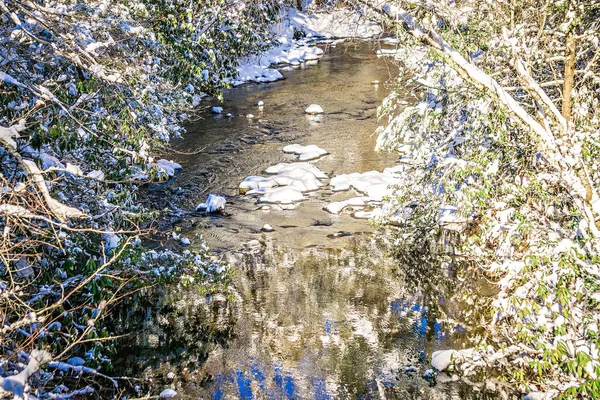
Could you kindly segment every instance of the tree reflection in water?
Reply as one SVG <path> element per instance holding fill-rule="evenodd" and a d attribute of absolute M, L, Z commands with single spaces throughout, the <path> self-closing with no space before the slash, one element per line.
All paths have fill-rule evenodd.
<path fill-rule="evenodd" d="M 454 299 L 458 292 L 470 286 L 470 294 L 477 286 L 476 279 L 464 280 L 451 268 L 440 268 L 440 260 L 426 253 L 389 257 L 380 250 L 383 246 L 370 239 L 351 239 L 344 249 L 311 248 L 300 250 L 280 248 L 270 240 L 256 241 L 230 257 L 237 270 L 235 281 L 238 300 L 234 302 L 208 302 L 189 293 L 170 294 L 160 311 L 129 317 L 144 320 L 144 329 L 140 330 L 132 354 L 136 355 L 136 365 L 155 368 L 146 370 L 158 382 L 171 385 L 185 398 L 343 398 L 466 399 L 492 398 L 467 385 L 455 382 L 430 386 L 421 376 L 428 367 L 431 351 L 467 345 L 466 338 L 475 333 L 464 318 L 477 315 Z M 169 370 L 177 375 L 172 383 L 164 377 Z M 151 335 L 158 335 L 158 343 L 151 345 Z"/>

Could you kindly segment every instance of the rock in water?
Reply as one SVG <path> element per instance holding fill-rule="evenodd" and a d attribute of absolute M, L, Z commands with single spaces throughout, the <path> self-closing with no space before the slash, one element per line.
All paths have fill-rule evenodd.
<path fill-rule="evenodd" d="M 164 390 L 160 393 L 159 397 L 163 399 L 167 399 L 174 398 L 176 395 L 177 397 L 177 392 L 174 390 L 169 388 Z"/>
<path fill-rule="evenodd" d="M 338 214 L 342 211 L 343 211 L 346 206 L 346 204 L 343 200 L 339 202 L 333 202 L 326 206 L 325 210 L 332 214 Z"/>
<path fill-rule="evenodd" d="M 215 114 L 222 114 L 223 112 L 223 108 L 221 107 L 216 106 L 211 108 L 211 112 Z"/>
<path fill-rule="evenodd" d="M 262 227 L 261 231 L 266 232 L 272 232 L 276 230 L 269 224 L 266 224 Z"/>
<path fill-rule="evenodd" d="M 278 174 L 285 171 L 296 170 L 300 169 L 308 172 L 312 172 L 318 179 L 326 179 L 328 176 L 317 167 L 307 162 L 297 162 L 295 163 L 280 163 L 270 167 L 266 169 L 265 173 L 272 174 Z"/>
<path fill-rule="evenodd" d="M 267 178 L 259 176 L 249 176 L 239 185 L 239 193 L 243 195 L 244 194 L 251 190 L 261 189 L 273 187 L 279 185 L 271 178 Z"/>
<path fill-rule="evenodd" d="M 304 200 L 305 198 L 301 191 L 295 187 L 289 186 L 283 186 L 285 187 L 269 188 L 265 190 L 265 195 L 260 198 L 259 201 L 265 203 L 271 203 L 290 204 Z"/>
<path fill-rule="evenodd" d="M 319 105 L 315 104 L 311 104 L 305 111 L 306 114 L 312 115 L 323 114 L 324 112 L 323 108 Z"/>
<path fill-rule="evenodd" d="M 206 202 L 199 204 L 196 208 L 196 212 L 203 211 L 207 213 L 212 213 L 225 210 L 226 199 L 224 197 L 215 195 L 210 193 Z"/>
<path fill-rule="evenodd" d="M 304 146 L 297 144 L 294 144 L 283 147 L 283 151 L 287 153 L 294 153 L 299 155 L 299 160 L 302 161 L 314 160 L 328 154 L 327 151 L 315 145 L 310 145 Z"/>

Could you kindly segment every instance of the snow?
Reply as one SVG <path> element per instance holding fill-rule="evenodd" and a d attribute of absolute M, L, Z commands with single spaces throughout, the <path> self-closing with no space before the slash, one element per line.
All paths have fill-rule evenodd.
<path fill-rule="evenodd" d="M 380 208 L 376 208 L 370 211 L 358 211 L 352 214 L 352 218 L 353 217 L 357 219 L 375 219 L 383 216 L 383 210 Z"/>
<path fill-rule="evenodd" d="M 524 400 L 548 400 L 554 397 L 550 394 L 548 394 L 541 392 L 530 392 L 530 393 L 526 395 L 523 399 Z"/>
<path fill-rule="evenodd" d="M 90 171 L 87 175 L 87 177 L 91 179 L 100 181 L 104 181 L 105 177 L 105 175 L 102 171 L 96 170 L 92 170 L 94 171 Z"/>
<path fill-rule="evenodd" d="M 247 61 L 247 63 L 240 65 L 237 69 L 238 77 L 230 83 L 234 86 L 238 86 L 242 84 L 250 82 L 259 83 L 263 83 L 272 82 L 283 79 L 283 75 L 278 71 L 276 69 L 268 68 L 256 64 L 252 64 L 252 61 Z"/>
<path fill-rule="evenodd" d="M 28 145 L 23 148 L 23 152 L 30 157 L 39 159 L 41 164 L 42 169 L 45 170 L 52 168 L 52 167 L 57 168 L 65 168 L 64 164 L 60 162 L 60 160 L 52 155 L 48 153 L 43 150 L 35 150 L 30 146 Z"/>
<path fill-rule="evenodd" d="M 175 175 L 176 171 L 178 171 L 182 169 L 181 165 L 175 162 L 164 159 L 161 159 L 156 162 L 156 166 L 159 171 L 163 171 L 168 177 L 172 177 Z M 149 168 L 150 167 L 154 164 L 149 164 Z"/>
<path fill-rule="evenodd" d="M 226 201 L 224 197 L 212 194 L 209 194 L 206 202 L 199 204 L 196 208 L 196 212 L 203 211 L 207 213 L 213 213 L 219 211 L 223 211 L 225 207 Z"/>
<path fill-rule="evenodd" d="M 424 379 L 430 379 L 434 377 L 435 377 L 435 371 L 432 369 L 427 369 L 422 375 Z"/>
<path fill-rule="evenodd" d="M 34 349 L 31 352 L 27 366 L 16 375 L 5 377 L 0 377 L 0 387 L 3 391 L 13 393 L 16 399 L 23 398 L 27 382 L 30 376 L 36 372 L 40 367 L 42 365 L 52 359 L 51 354 L 46 351 Z M 29 399 L 29 396 L 25 397 Z"/>
<path fill-rule="evenodd" d="M 286 186 L 282 187 L 270 188 L 264 190 L 264 195 L 260 197 L 259 202 L 267 203 L 292 204 L 301 201 L 305 200 L 305 197 L 299 189 L 295 187 L 291 186 Z"/>
<path fill-rule="evenodd" d="M 347 38 L 371 38 L 379 35 L 383 32 L 381 26 L 373 22 L 366 14 L 361 15 L 352 11 L 340 9 L 335 9 L 320 13 L 314 13 L 309 15 L 294 9 L 288 9 L 288 16 L 291 23 L 297 29 L 302 29 L 306 34 L 307 39 L 318 38 L 336 39 Z M 363 10 L 367 13 L 369 11 Z"/>
<path fill-rule="evenodd" d="M 300 170 L 289 170 L 280 173 L 272 178 L 279 186 L 292 186 L 298 189 L 302 192 L 314 191 L 320 188 L 323 184 L 317 179 L 315 175 L 311 172 Z"/>
<path fill-rule="evenodd" d="M 160 393 L 159 397 L 164 399 L 175 398 L 173 397 L 177 396 L 177 392 L 174 390 L 169 388 L 164 390 Z"/>
<path fill-rule="evenodd" d="M 298 162 L 294 163 L 281 163 L 271 166 L 264 171 L 268 174 L 276 174 L 290 170 L 295 170 L 300 169 L 305 171 L 310 172 L 315 175 L 319 179 L 326 179 L 328 176 L 317 167 L 309 163 L 305 162 Z"/>
<path fill-rule="evenodd" d="M 354 173 L 335 176 L 331 180 L 332 191 L 344 191 L 348 190 L 352 187 L 359 192 L 367 195 L 371 200 L 380 201 L 385 197 L 393 194 L 393 185 L 399 184 L 402 179 L 401 175 L 391 170 L 386 169 L 384 172 L 372 171 L 361 173 Z"/>
<path fill-rule="evenodd" d="M 347 200 L 329 203 L 325 208 L 325 210 L 332 214 L 338 214 L 344 210 L 348 207 L 357 208 L 362 208 L 368 205 L 368 203 L 371 199 L 365 196 L 355 197 Z"/>
<path fill-rule="evenodd" d="M 313 160 L 321 157 L 329 153 L 327 151 L 315 145 L 310 145 L 304 146 L 297 144 L 293 144 L 284 147 L 283 151 L 287 153 L 293 153 L 298 155 L 300 161 L 304 161 Z"/>
<path fill-rule="evenodd" d="M 458 352 L 454 350 L 442 350 L 440 351 L 436 351 L 432 353 L 432 359 L 431 364 L 435 369 L 439 371 L 443 371 L 447 369 L 455 358 L 458 356 Z"/>
<path fill-rule="evenodd" d="M 85 360 L 80 357 L 73 357 L 67 360 L 68 364 L 72 365 L 73 366 L 80 366 L 84 365 L 85 361 Z"/>
<path fill-rule="evenodd" d="M 328 176 L 315 166 L 306 162 L 298 162 L 296 163 L 280 163 L 267 168 L 266 173 L 273 175 L 269 177 L 255 176 L 250 176 L 246 178 L 240 183 L 239 190 L 240 194 L 253 195 L 261 195 L 259 202 L 286 204 L 291 204 L 305 199 L 303 193 L 317 190 L 325 185 L 320 181 Z"/>
<path fill-rule="evenodd" d="M 119 236 L 113 233 L 105 233 L 103 234 L 102 235 L 102 239 L 105 243 L 105 247 L 108 249 L 112 249 L 117 248 L 121 240 Z"/>
<path fill-rule="evenodd" d="M 239 185 L 239 194 L 245 194 L 251 190 L 267 188 L 276 186 L 279 184 L 271 178 L 267 178 L 259 176 L 249 176 Z"/>
<path fill-rule="evenodd" d="M 364 16 L 354 12 L 343 10 L 332 10 L 326 13 L 307 14 L 290 7 L 282 11 L 279 23 L 273 26 L 278 46 L 270 49 L 258 55 L 246 57 L 237 68 L 238 76 L 230 82 L 234 87 L 249 82 L 261 83 L 277 81 L 284 78 L 282 74 L 273 67 L 288 65 L 296 66 L 318 60 L 324 55 L 323 50 L 314 46 L 314 42 L 343 38 L 371 38 L 382 34 L 382 29 L 378 24 L 371 22 Z M 295 31 L 304 32 L 305 38 L 298 40 L 293 40 Z"/>
<path fill-rule="evenodd" d="M 323 108 L 320 105 L 316 104 L 311 104 L 306 108 L 305 113 L 310 115 L 323 114 L 324 112 Z"/>
<path fill-rule="evenodd" d="M 262 227 L 261 231 L 266 232 L 273 232 L 275 230 L 270 224 L 266 224 Z"/>

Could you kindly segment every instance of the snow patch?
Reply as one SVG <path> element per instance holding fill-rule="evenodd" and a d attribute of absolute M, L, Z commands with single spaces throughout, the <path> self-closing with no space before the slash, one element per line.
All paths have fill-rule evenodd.
<path fill-rule="evenodd" d="M 298 155 L 300 161 L 305 161 L 317 159 L 329 153 L 327 151 L 315 145 L 310 145 L 304 146 L 297 144 L 293 144 L 284 147 L 283 150 L 286 153 L 293 153 Z"/>
<path fill-rule="evenodd" d="M 224 197 L 212 194 L 209 194 L 206 202 L 199 204 L 196 208 L 196 212 L 204 211 L 206 213 L 212 213 L 225 210 L 226 199 Z"/>
<path fill-rule="evenodd" d="M 311 104 L 306 108 L 305 113 L 310 115 L 323 114 L 324 112 L 323 108 L 320 105 L 316 104 Z"/>

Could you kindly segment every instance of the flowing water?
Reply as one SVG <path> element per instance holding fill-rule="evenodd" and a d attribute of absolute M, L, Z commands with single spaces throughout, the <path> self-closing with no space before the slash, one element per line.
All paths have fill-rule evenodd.
<path fill-rule="evenodd" d="M 198 311 L 206 305 L 202 299 L 187 298 L 189 304 L 179 320 L 169 317 L 159 334 L 141 332 L 136 352 L 158 361 L 163 369 L 162 383 L 176 389 L 182 398 L 248 399 L 255 398 L 323 399 L 386 398 L 413 399 L 476 399 L 491 398 L 482 391 L 439 374 L 437 381 L 423 379 L 432 351 L 465 345 L 465 328 L 458 321 L 451 325 L 438 321 L 439 316 L 453 317 L 452 293 L 456 290 L 452 271 L 422 261 L 406 266 L 391 258 L 367 221 L 354 219 L 348 214 L 332 215 L 321 209 L 330 201 L 346 199 L 355 195 L 321 190 L 310 194 L 309 199 L 293 210 L 261 210 L 256 201 L 238 195 L 238 185 L 247 175 L 260 175 L 269 166 L 279 162 L 291 162 L 296 158 L 280 150 L 288 143 L 317 144 L 331 154 L 313 163 L 330 175 L 382 169 L 396 164 L 397 155 L 375 152 L 376 109 L 392 86 L 397 84 L 398 69 L 394 63 L 375 57 L 375 43 L 361 42 L 328 47 L 321 62 L 282 72 L 287 79 L 272 84 L 242 86 L 226 92 L 223 107 L 233 118 L 203 112 L 200 120 L 190 124 L 186 138 L 176 145 L 181 152 L 202 149 L 200 153 L 171 155 L 184 166 L 182 174 L 148 193 L 158 198 L 171 191 L 169 204 L 175 208 L 191 210 L 211 192 L 227 196 L 226 214 L 207 217 L 197 215 L 177 221 L 188 236 L 201 232 L 214 252 L 235 266 L 236 302 L 212 301 L 209 311 Z M 321 104 L 326 113 L 320 118 L 308 118 L 302 111 L 311 103 Z M 169 369 L 178 371 L 174 381 L 163 377 Z M 259 229 L 268 222 L 276 230 L 266 234 Z M 176 364 L 186 353 L 188 364 Z M 260 99 L 266 104 L 261 112 L 256 105 Z M 255 118 L 245 119 L 250 112 Z"/>

